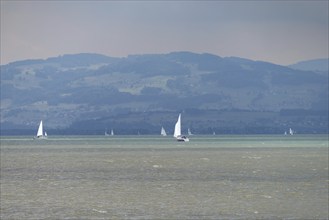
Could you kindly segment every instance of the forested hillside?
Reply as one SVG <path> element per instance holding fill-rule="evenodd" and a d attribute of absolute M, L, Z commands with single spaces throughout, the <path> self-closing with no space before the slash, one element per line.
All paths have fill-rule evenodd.
<path fill-rule="evenodd" d="M 123 134 L 133 134 L 139 132 L 147 134 L 157 134 L 164 125 L 168 131 L 172 130 L 178 113 L 183 112 L 183 130 L 190 126 L 195 133 L 206 134 L 216 131 L 216 133 L 282 133 L 291 126 L 301 133 L 326 133 L 328 129 L 328 72 L 322 71 L 299 70 L 266 62 L 249 60 L 235 57 L 224 58 L 210 54 L 198 54 L 187 52 L 175 52 L 167 54 L 132 55 L 125 58 L 118 58 L 95 54 L 85 54 L 67 55 L 41 60 L 24 60 L 1 66 L 1 134 L 34 133 L 40 120 L 44 120 L 44 127 L 55 134 L 103 134 L 105 129 L 115 129 Z"/>

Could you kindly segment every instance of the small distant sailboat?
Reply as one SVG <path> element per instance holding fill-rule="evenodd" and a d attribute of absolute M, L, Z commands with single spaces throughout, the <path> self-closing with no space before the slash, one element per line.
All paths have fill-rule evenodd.
<path fill-rule="evenodd" d="M 189 127 L 188 130 L 188 135 L 193 135 Z"/>
<path fill-rule="evenodd" d="M 161 131 L 161 135 L 163 136 L 167 136 L 167 134 L 164 128 L 162 126 Z"/>
<path fill-rule="evenodd" d="M 109 135 L 113 136 L 114 134 L 114 132 L 112 128 L 110 134 L 106 131 L 105 132 L 105 136 L 111 136 Z"/>
<path fill-rule="evenodd" d="M 44 134 L 43 129 L 43 123 L 41 119 L 38 129 L 37 134 L 34 138 L 35 139 L 46 139 L 47 137 L 47 133 L 45 132 Z"/>
<path fill-rule="evenodd" d="M 182 136 L 181 133 L 181 115 L 180 113 L 177 121 L 175 125 L 174 135 L 173 136 L 178 140 L 176 141 L 181 141 L 188 142 L 189 140 L 189 138 L 185 136 Z"/>
<path fill-rule="evenodd" d="M 294 135 L 294 131 L 290 128 L 289 130 L 289 134 L 292 135 Z"/>

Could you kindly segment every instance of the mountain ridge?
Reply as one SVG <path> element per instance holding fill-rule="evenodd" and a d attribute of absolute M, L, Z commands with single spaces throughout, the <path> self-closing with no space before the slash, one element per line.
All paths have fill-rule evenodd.
<path fill-rule="evenodd" d="M 329 65 L 329 58 L 320 58 L 322 59 L 317 59 L 307 60 L 301 61 L 294 64 L 289 65 L 288 67 L 299 70 L 309 71 L 313 71 L 318 72 L 328 73 Z"/>
<path fill-rule="evenodd" d="M 31 60 L 19 61 L 1 66 L 1 130 L 23 128 L 32 129 L 42 117 L 48 124 L 49 128 L 57 130 L 65 130 L 79 129 L 81 123 L 90 128 L 93 121 L 98 120 L 99 130 L 114 124 L 119 125 L 118 120 L 123 113 L 129 115 L 130 121 L 125 122 L 127 128 L 140 124 L 145 131 L 150 133 L 159 125 L 165 123 L 164 118 L 170 118 L 174 120 L 178 112 L 202 111 L 204 116 L 194 120 L 187 115 L 187 124 L 192 124 L 202 132 L 217 129 L 229 130 L 230 122 L 223 118 L 223 114 L 215 114 L 219 121 L 208 126 L 207 122 L 213 115 L 212 111 L 225 112 L 233 112 L 237 109 L 253 113 L 243 117 L 237 113 L 230 117 L 234 125 L 232 129 L 248 132 L 247 126 L 259 126 L 261 120 L 267 120 L 268 132 L 277 132 L 292 121 L 294 117 L 290 116 L 287 120 L 279 113 L 286 110 L 327 111 L 328 89 L 328 74 L 320 74 L 310 71 L 303 71 L 262 61 L 256 61 L 235 57 L 222 57 L 208 53 L 200 54 L 185 51 L 162 54 L 132 55 L 122 58 L 111 57 L 99 54 L 82 53 L 53 57 L 43 60 Z M 310 130 L 305 124 L 298 125 L 307 132 L 323 132 L 326 128 L 328 123 L 321 123 L 327 117 L 322 115 L 318 116 L 307 116 L 304 120 L 313 121 Z M 158 115 L 148 122 L 146 115 L 141 117 L 145 112 Z M 271 116 L 265 112 L 273 112 Z M 263 130 L 259 127 L 258 132 Z"/>

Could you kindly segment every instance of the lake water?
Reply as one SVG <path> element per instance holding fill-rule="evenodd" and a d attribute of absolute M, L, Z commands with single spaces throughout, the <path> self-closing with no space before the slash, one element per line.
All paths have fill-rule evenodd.
<path fill-rule="evenodd" d="M 34 140 L 30 137 L 1 137 L 1 219 L 167 219 L 328 219 L 328 135 L 260 136 L 219 136 L 191 136 L 188 143 L 177 142 L 171 137 L 143 136 L 88 136 L 50 137 L 46 140 Z"/>

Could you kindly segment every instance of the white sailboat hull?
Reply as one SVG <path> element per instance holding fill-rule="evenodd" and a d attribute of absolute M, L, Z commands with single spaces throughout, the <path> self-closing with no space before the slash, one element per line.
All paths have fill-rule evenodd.
<path fill-rule="evenodd" d="M 35 136 L 34 139 L 47 139 L 47 136 Z"/>
<path fill-rule="evenodd" d="M 185 136 L 178 136 L 180 137 L 176 137 L 176 140 L 180 142 L 189 142 L 189 138 Z"/>

